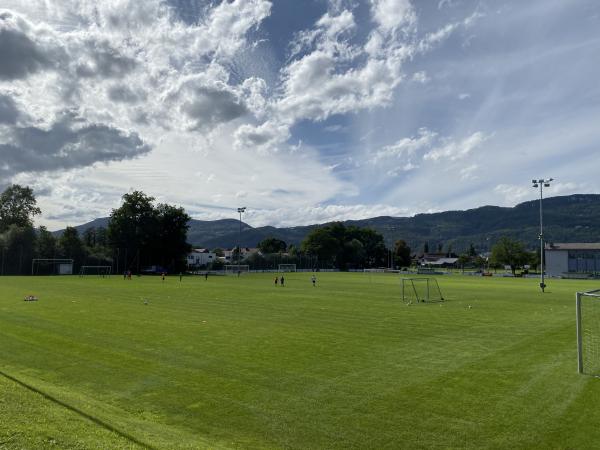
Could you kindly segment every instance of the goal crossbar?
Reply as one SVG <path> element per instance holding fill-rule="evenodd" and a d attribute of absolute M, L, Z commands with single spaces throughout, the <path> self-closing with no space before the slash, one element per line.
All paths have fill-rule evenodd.
<path fill-rule="evenodd" d="M 249 265 L 228 265 L 226 266 L 225 267 L 225 274 L 233 274 L 248 273 L 249 271 Z"/>
<path fill-rule="evenodd" d="M 402 295 L 402 299 L 405 303 L 409 304 L 413 302 L 420 303 L 441 302 L 445 301 L 436 279 L 427 277 L 419 277 L 417 278 L 401 278 Z"/>
<path fill-rule="evenodd" d="M 279 272 L 296 272 L 296 264 L 279 264 L 278 267 Z"/>
<path fill-rule="evenodd" d="M 85 265 L 81 266 L 79 276 L 89 275 L 96 275 L 100 276 L 111 275 L 112 267 L 109 265 Z M 90 272 L 95 272 L 96 273 L 87 273 Z"/>
<path fill-rule="evenodd" d="M 36 274 L 36 265 L 38 268 L 40 264 L 51 264 L 59 268 L 59 274 L 64 274 L 60 271 L 62 270 L 62 266 L 66 266 L 65 269 L 66 271 L 65 274 L 72 274 L 72 268 L 74 260 L 70 258 L 32 258 L 32 269 L 31 274 L 34 275 Z M 66 270 L 69 266 L 70 266 L 70 270 Z"/>

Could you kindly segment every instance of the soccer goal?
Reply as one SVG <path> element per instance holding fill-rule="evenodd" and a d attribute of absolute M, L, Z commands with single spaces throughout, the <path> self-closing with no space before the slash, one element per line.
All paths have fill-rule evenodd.
<path fill-rule="evenodd" d="M 112 267 L 108 265 L 98 265 L 94 266 L 90 265 L 84 265 L 86 266 L 81 266 L 79 276 L 82 277 L 88 275 L 95 275 L 99 277 L 105 277 L 111 275 Z"/>
<path fill-rule="evenodd" d="M 401 278 L 402 295 L 402 299 L 406 304 L 419 303 L 444 302 L 444 299 L 439 286 L 435 278 L 421 277 L 423 278 Z"/>
<path fill-rule="evenodd" d="M 600 289 L 584 292 L 577 292 L 576 297 L 577 344 L 578 354 L 578 373 L 596 376 L 600 376 Z"/>
<path fill-rule="evenodd" d="M 73 259 L 52 259 L 34 258 L 32 261 L 32 275 L 72 275 L 73 271 Z"/>
<path fill-rule="evenodd" d="M 239 275 L 243 273 L 248 273 L 249 271 L 249 265 L 228 265 L 226 266 L 225 267 L 225 274 L 228 275 Z"/>
<path fill-rule="evenodd" d="M 278 267 L 278 271 L 281 272 L 296 272 L 296 264 L 279 264 Z"/>

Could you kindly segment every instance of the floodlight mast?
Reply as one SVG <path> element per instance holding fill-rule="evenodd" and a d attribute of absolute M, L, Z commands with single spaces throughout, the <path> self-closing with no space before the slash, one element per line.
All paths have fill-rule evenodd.
<path fill-rule="evenodd" d="M 540 193 L 539 209 L 540 225 L 540 231 L 539 235 L 540 245 L 540 266 L 541 270 L 540 279 L 540 287 L 543 293 L 546 286 L 544 276 L 544 249 L 543 226 L 543 211 L 542 207 L 543 193 L 543 187 L 550 187 L 550 183 L 553 181 L 553 177 L 548 179 L 532 179 L 532 185 L 535 189 L 539 187 Z"/>
<path fill-rule="evenodd" d="M 246 212 L 247 207 L 239 207 L 238 206 L 237 211 L 239 214 L 239 229 L 238 250 L 238 256 L 237 261 L 238 259 L 238 265 L 240 265 L 241 257 L 241 241 L 242 221 L 242 213 Z"/>

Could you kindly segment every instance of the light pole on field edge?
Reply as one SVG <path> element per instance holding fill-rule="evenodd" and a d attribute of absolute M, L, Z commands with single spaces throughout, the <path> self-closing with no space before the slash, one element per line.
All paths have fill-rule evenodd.
<path fill-rule="evenodd" d="M 539 211 L 540 221 L 540 231 L 539 235 L 540 245 L 540 266 L 541 270 L 540 279 L 540 287 L 543 293 L 546 286 L 544 280 L 544 249 L 543 226 L 543 212 L 542 208 L 543 192 L 543 187 L 549 187 L 551 182 L 553 181 L 553 177 L 548 179 L 532 179 L 532 185 L 535 189 L 539 187 L 540 193 Z"/>
<path fill-rule="evenodd" d="M 240 219 L 239 220 L 239 230 L 238 251 L 238 267 L 239 265 L 241 260 L 241 241 L 242 221 L 242 213 L 244 213 L 245 212 L 247 208 L 245 207 L 239 207 L 238 206 L 237 211 L 239 214 Z M 238 268 L 239 271 L 239 266 Z"/>

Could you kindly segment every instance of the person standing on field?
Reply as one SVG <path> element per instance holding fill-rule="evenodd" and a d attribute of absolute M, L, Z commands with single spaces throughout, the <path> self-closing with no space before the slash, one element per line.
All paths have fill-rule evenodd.
<path fill-rule="evenodd" d="M 312 283 L 313 287 L 316 287 L 316 276 L 313 274 L 311 278 Z"/>
<path fill-rule="evenodd" d="M 276 276 L 274 280 L 274 283 L 276 287 L 278 284 L 278 277 Z"/>
<path fill-rule="evenodd" d="M 284 276 L 282 275 L 280 279 L 280 283 L 283 288 L 284 286 Z"/>

